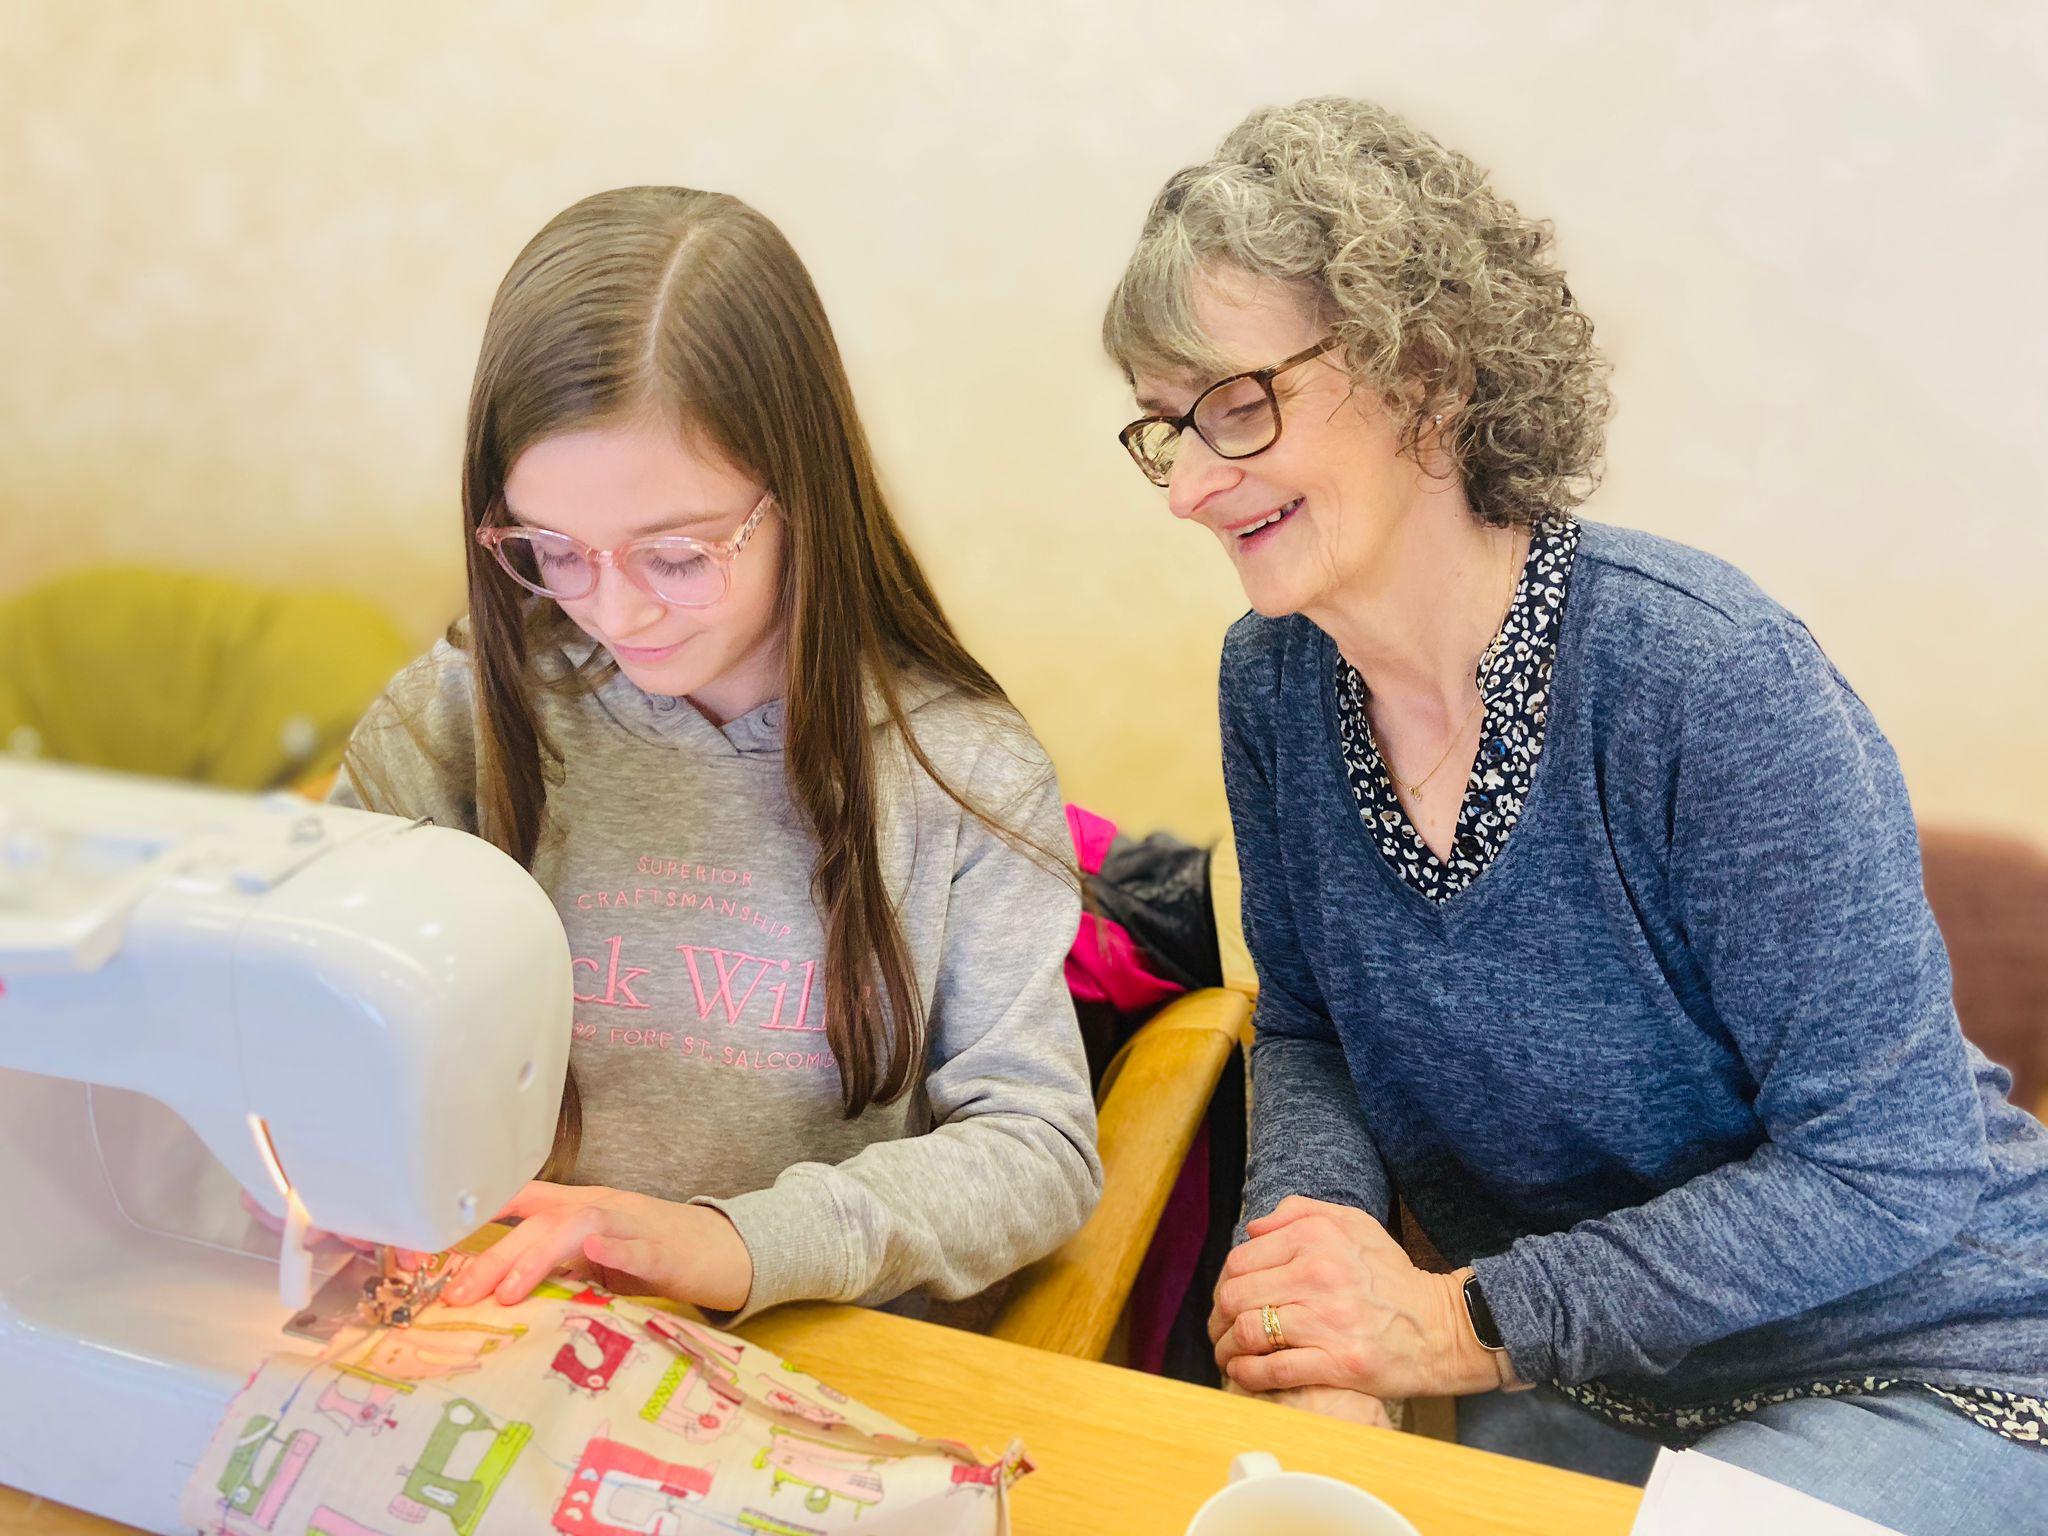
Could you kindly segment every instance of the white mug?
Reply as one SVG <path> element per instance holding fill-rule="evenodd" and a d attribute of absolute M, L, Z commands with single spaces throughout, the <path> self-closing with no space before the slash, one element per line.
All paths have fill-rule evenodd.
<path fill-rule="evenodd" d="M 1322 1536 L 1420 1536 L 1413 1525 L 1380 1500 L 1349 1483 L 1313 1473 L 1284 1471 L 1275 1457 L 1262 1451 L 1240 1455 L 1232 1462 L 1229 1484 L 1205 1501 L 1187 1528 L 1186 1536 Z"/>

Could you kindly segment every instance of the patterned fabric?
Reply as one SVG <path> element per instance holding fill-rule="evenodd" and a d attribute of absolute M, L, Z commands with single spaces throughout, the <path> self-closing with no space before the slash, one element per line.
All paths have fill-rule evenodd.
<path fill-rule="evenodd" d="M 1883 1376 L 1796 1385 L 1698 1407 L 1670 1409 L 1615 1391 L 1596 1381 L 1575 1386 L 1557 1385 L 1558 1392 L 1612 1422 L 1647 1431 L 1673 1444 L 1688 1445 L 1710 1432 L 1740 1420 L 1768 1406 L 1799 1399 L 1879 1395 L 1891 1392 L 1923 1392 L 2008 1440 L 2048 1449 L 2048 1400 L 1990 1389 L 1964 1386 L 1942 1387 Z"/>
<path fill-rule="evenodd" d="M 285 1348 L 266 1361 L 234 1401 L 186 1487 L 180 1515 L 192 1530 L 229 1536 L 665 1536 L 688 1528 L 796 1536 L 838 1531 L 990 1536 L 1006 1528 L 1009 1484 L 1030 1467 L 1018 1445 L 991 1461 L 954 1442 L 926 1439 L 735 1336 L 593 1287 L 547 1283 L 519 1305 L 429 1306 L 409 1328 L 373 1327 L 341 1319 L 324 1350 Z"/>
<path fill-rule="evenodd" d="M 1449 858 L 1439 862 L 1408 818 L 1374 741 L 1366 706 L 1368 688 L 1362 675 L 1339 655 L 1336 665 L 1340 744 L 1361 816 L 1385 860 L 1403 882 L 1431 901 L 1446 901 L 1476 880 L 1498 855 L 1524 808 L 1544 739 L 1551 672 L 1580 525 L 1568 518 L 1534 530 L 1519 583 L 1502 626 L 1482 659 L 1477 680 L 1486 705 L 1480 747 L 1469 776 Z"/>

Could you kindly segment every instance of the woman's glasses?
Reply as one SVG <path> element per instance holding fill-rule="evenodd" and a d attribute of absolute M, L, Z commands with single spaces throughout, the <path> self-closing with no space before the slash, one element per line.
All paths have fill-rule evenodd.
<path fill-rule="evenodd" d="M 491 551 L 505 571 L 521 585 L 543 597 L 565 601 L 581 600 L 596 590 L 601 566 L 614 566 L 645 593 L 671 606 L 699 608 L 717 604 L 730 588 L 732 564 L 774 504 L 772 493 L 764 493 L 736 533 L 726 542 L 709 542 L 675 534 L 636 539 L 611 550 L 596 550 L 574 538 L 548 530 L 516 525 L 490 525 L 476 529 L 477 543 Z"/>
<path fill-rule="evenodd" d="M 1146 416 L 1127 425 L 1118 436 L 1140 470 L 1157 486 L 1167 486 L 1178 454 L 1182 433 L 1191 426 L 1205 444 L 1221 458 L 1234 460 L 1251 457 L 1271 447 L 1281 433 L 1282 417 L 1271 382 L 1278 374 L 1317 357 L 1339 345 L 1339 338 L 1335 334 L 1268 368 L 1234 375 L 1212 384 L 1199 395 L 1186 413 L 1178 417 Z"/>

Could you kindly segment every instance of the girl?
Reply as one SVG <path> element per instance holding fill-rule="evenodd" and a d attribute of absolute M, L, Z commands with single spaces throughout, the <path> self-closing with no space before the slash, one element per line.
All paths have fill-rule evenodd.
<path fill-rule="evenodd" d="M 994 681 L 958 642 L 887 507 L 827 320 L 807 273 L 776 227 L 735 198 L 644 186 L 591 196 L 553 219 L 517 257 L 491 308 L 470 403 L 463 487 L 470 612 L 373 707 L 353 737 L 335 799 L 474 830 L 526 865 L 559 907 L 578 976 L 570 1084 L 550 1166 L 504 1213 L 522 1224 L 449 1287 L 450 1301 L 517 1300 L 560 1265 L 593 1268 L 614 1284 L 744 1316 L 793 1298 L 881 1303 L 913 1290 L 964 1297 L 1050 1250 L 1082 1224 L 1101 1188 L 1091 1098 L 1062 963 L 1079 915 L 1058 790 L 1048 759 Z"/>

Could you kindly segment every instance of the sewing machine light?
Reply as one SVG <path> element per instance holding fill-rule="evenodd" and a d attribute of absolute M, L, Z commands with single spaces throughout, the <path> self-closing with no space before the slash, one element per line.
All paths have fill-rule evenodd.
<path fill-rule="evenodd" d="M 248 1118 L 259 1154 L 277 1189 L 281 1198 L 290 1199 L 290 1185 L 275 1151 L 267 1123 L 261 1116 L 251 1113 Z"/>
<path fill-rule="evenodd" d="M 273 1143 L 267 1123 L 261 1116 L 251 1113 L 248 1117 L 258 1151 L 285 1204 L 285 1220 L 280 1239 L 279 1266 L 279 1292 L 281 1301 L 295 1312 L 303 1310 L 311 1300 L 312 1261 L 307 1239 L 313 1229 L 309 1214 L 284 1172 Z"/>

